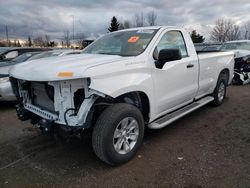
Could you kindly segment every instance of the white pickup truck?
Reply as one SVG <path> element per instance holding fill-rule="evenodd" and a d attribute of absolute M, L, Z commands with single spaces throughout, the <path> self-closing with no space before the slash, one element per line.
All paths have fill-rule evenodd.
<path fill-rule="evenodd" d="M 118 165 L 129 161 L 136 153 L 142 143 L 145 127 L 156 129 L 162 128 L 185 115 L 209 103 L 216 105 L 222 104 L 226 94 L 226 88 L 233 78 L 234 66 L 234 52 L 222 52 L 197 54 L 188 32 L 181 28 L 175 27 L 147 27 L 145 28 L 136 28 L 110 33 L 97 40 L 84 50 L 82 55 L 59 57 L 44 59 L 23 63 L 12 68 L 10 72 L 13 89 L 20 103 L 17 107 L 18 117 L 22 120 L 30 119 L 33 124 L 38 124 L 42 130 L 63 135 L 83 134 L 87 131 L 92 134 L 92 145 L 97 156 L 106 163 L 113 165 Z"/>

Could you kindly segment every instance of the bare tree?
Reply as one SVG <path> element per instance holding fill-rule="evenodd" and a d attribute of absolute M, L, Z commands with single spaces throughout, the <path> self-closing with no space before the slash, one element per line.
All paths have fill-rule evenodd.
<path fill-rule="evenodd" d="M 83 33 L 78 33 L 75 35 L 75 39 L 77 44 L 80 48 L 83 48 L 83 41 L 85 38 L 85 34 Z"/>
<path fill-rule="evenodd" d="M 50 44 L 50 36 L 49 35 L 45 35 L 45 44 L 47 48 Z"/>
<path fill-rule="evenodd" d="M 145 20 L 143 12 L 139 13 L 141 14 L 135 14 L 134 18 L 135 26 L 136 27 L 141 27 L 145 26 Z"/>
<path fill-rule="evenodd" d="M 248 21 L 248 22 L 244 24 L 243 29 L 242 27 L 243 33 L 241 34 L 243 34 L 242 38 L 246 40 L 250 40 L 250 21 Z"/>
<path fill-rule="evenodd" d="M 125 21 L 120 23 L 119 28 L 119 30 L 131 28 L 132 25 L 130 21 L 129 20 L 125 20 Z"/>
<path fill-rule="evenodd" d="M 124 26 L 124 24 L 122 23 L 119 24 L 119 29 L 117 30 L 121 30 L 125 29 Z"/>
<path fill-rule="evenodd" d="M 5 41 L 1 39 L 0 40 L 0 47 L 6 47 L 7 45 L 7 41 Z"/>
<path fill-rule="evenodd" d="M 38 36 L 34 38 L 33 41 L 34 46 L 40 47 L 44 47 L 45 46 L 45 42 L 42 36 Z"/>
<path fill-rule="evenodd" d="M 240 30 L 239 26 L 235 24 L 232 20 L 228 19 L 218 19 L 216 22 L 216 24 L 212 31 L 210 35 L 210 38 L 215 41 L 222 42 L 224 42 L 232 40 L 236 40 L 240 39 Z"/>
<path fill-rule="evenodd" d="M 211 34 L 211 39 L 215 41 L 221 42 L 225 42 L 226 41 L 226 37 L 228 28 L 226 28 L 226 24 L 224 19 L 218 19 L 216 22 L 216 24 Z"/>
<path fill-rule="evenodd" d="M 132 25 L 130 21 L 129 20 L 125 20 L 123 24 L 124 25 L 124 29 L 127 29 L 132 27 Z"/>
<path fill-rule="evenodd" d="M 150 11 L 152 12 L 148 12 L 147 15 L 147 23 L 151 26 L 155 26 L 156 25 L 157 15 L 154 11 Z"/>
<path fill-rule="evenodd" d="M 239 40 L 241 36 L 240 27 L 237 25 L 230 25 L 230 27 L 227 38 L 227 41 Z"/>
<path fill-rule="evenodd" d="M 65 30 L 64 32 L 63 39 L 63 44 L 67 46 L 68 47 L 70 47 L 70 34 L 69 30 Z"/>

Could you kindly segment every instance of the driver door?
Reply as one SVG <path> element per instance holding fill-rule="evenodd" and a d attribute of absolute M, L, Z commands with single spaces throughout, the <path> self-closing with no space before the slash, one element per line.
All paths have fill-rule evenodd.
<path fill-rule="evenodd" d="M 198 62 L 197 57 L 190 57 L 186 46 L 182 32 L 173 30 L 175 31 L 166 31 L 161 38 L 155 49 L 154 54 L 154 58 L 157 62 L 157 56 L 162 49 L 179 49 L 181 54 L 182 59 L 179 60 L 169 61 L 164 64 L 162 68 L 153 68 L 153 77 L 155 96 L 156 102 L 157 108 L 156 106 L 158 116 L 164 115 L 164 114 L 179 108 L 193 101 L 195 97 L 198 90 Z"/>

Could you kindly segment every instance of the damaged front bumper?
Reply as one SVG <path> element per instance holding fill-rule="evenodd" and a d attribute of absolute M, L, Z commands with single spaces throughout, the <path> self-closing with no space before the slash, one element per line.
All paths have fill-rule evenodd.
<path fill-rule="evenodd" d="M 105 97 L 105 95 L 96 91 L 90 89 L 88 84 L 90 84 L 88 79 L 76 79 L 78 80 L 60 81 L 43 83 L 39 83 L 20 80 L 16 80 L 15 79 L 16 83 L 11 84 L 18 87 L 18 89 L 13 89 L 15 90 L 21 104 L 17 106 L 17 112 L 19 119 L 24 120 L 31 119 L 33 122 L 33 124 L 37 123 L 42 126 L 49 130 L 50 125 L 56 124 L 73 128 L 84 128 L 88 126 L 88 122 L 87 121 L 90 110 L 97 98 L 101 97 Z M 47 91 L 45 90 L 48 85 L 53 88 L 53 90 Z"/>

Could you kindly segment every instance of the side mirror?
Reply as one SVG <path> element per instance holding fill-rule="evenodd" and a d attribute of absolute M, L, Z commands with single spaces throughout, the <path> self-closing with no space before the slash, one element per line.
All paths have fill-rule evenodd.
<path fill-rule="evenodd" d="M 155 64 L 157 68 L 162 69 L 162 68 L 166 62 L 178 60 L 182 59 L 182 57 L 179 49 L 162 49 L 159 53 L 158 60 L 156 60 Z"/>

